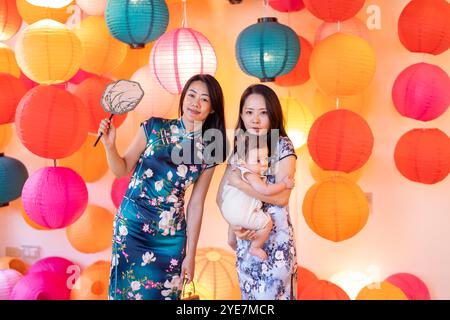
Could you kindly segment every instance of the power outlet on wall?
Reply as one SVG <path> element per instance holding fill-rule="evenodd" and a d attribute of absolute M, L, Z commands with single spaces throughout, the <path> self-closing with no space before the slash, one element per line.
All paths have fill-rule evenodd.
<path fill-rule="evenodd" d="M 33 262 L 38 259 L 40 258 L 40 247 L 38 246 L 22 245 L 21 248 L 22 254 L 22 258 L 28 262 Z"/>

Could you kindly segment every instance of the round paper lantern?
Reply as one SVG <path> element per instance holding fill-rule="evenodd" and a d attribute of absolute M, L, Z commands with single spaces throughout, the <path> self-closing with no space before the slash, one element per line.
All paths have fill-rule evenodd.
<path fill-rule="evenodd" d="M 339 176 L 340 177 L 348 179 L 354 182 L 357 182 L 361 177 L 363 171 L 363 167 L 355 171 L 353 171 L 349 173 L 341 172 L 342 171 L 325 170 L 321 169 L 311 158 L 309 161 L 309 169 L 312 176 L 317 182 L 326 180 L 330 178 Z"/>
<path fill-rule="evenodd" d="M 87 15 L 92 16 L 103 16 L 107 4 L 107 0 L 98 0 L 94 1 L 90 0 L 76 0 L 76 3 Z"/>
<path fill-rule="evenodd" d="M 24 164 L 18 160 L 13 158 L 7 157 L 0 153 L 0 191 L 1 189 L 0 198 L 0 207 L 5 205 L 21 196 L 23 186 L 28 177 L 28 173 L 26 168 Z"/>
<path fill-rule="evenodd" d="M 315 37 L 314 44 L 316 45 L 324 39 L 331 35 L 339 32 L 341 33 L 354 35 L 359 37 L 369 42 L 370 37 L 369 35 L 369 31 L 365 23 L 355 17 L 350 19 L 340 22 L 338 26 L 335 22 L 325 22 L 320 25 L 316 32 Z"/>
<path fill-rule="evenodd" d="M 394 154 L 395 164 L 400 173 L 409 180 L 426 184 L 433 184 L 441 181 L 446 178 L 450 170 L 450 140 L 446 133 L 438 129 L 424 129 L 414 129 L 404 134 L 397 143 Z"/>
<path fill-rule="evenodd" d="M 75 284 L 70 294 L 70 300 L 107 300 L 108 296 L 108 291 L 110 268 L 110 263 L 106 261 L 98 261 L 93 264 L 89 266 L 83 271 L 78 279 Z"/>
<path fill-rule="evenodd" d="M 365 225 L 368 219 L 369 209 L 368 203 L 364 193 L 357 184 L 347 179 L 340 177 L 334 177 L 314 184 L 308 191 L 305 196 L 303 204 L 303 215 L 308 226 L 317 234 L 322 237 L 331 241 L 337 242 L 345 240 L 350 238 L 357 234 Z"/>
<path fill-rule="evenodd" d="M 151 52 L 150 61 L 151 69 L 155 78 L 160 84 L 164 88 L 172 94 L 180 94 L 185 83 L 193 76 L 197 74 L 207 74 L 214 75 L 216 71 L 217 63 L 215 51 L 206 37 L 200 33 L 190 28 L 178 28 L 170 31 L 161 36 L 154 45 Z"/>
<path fill-rule="evenodd" d="M 4 73 L 0 73 L 0 107 L 1 111 L 0 116 L 0 124 L 10 123 L 14 122 L 15 118 L 16 109 L 21 99 L 27 91 L 27 89 L 23 83 L 17 78 L 9 74 Z"/>
<path fill-rule="evenodd" d="M 88 126 L 88 114 L 82 102 L 76 97 L 67 91 L 51 86 L 39 86 L 30 90 L 22 99 L 17 107 L 15 123 L 18 137 L 26 148 L 35 154 L 42 157 L 52 159 L 57 159 L 66 157 L 78 150 L 86 139 Z"/>
<path fill-rule="evenodd" d="M 283 112 L 283 116 L 286 120 L 286 126 L 288 135 L 292 141 L 295 149 L 302 147 L 306 143 L 309 131 L 312 125 L 314 119 L 310 111 L 304 104 L 300 103 L 297 99 L 289 97 L 281 97 L 280 100 Z"/>
<path fill-rule="evenodd" d="M 411 66 L 402 71 L 395 81 L 392 90 L 392 96 L 394 104 L 399 113 L 404 116 L 410 118 L 423 121 L 430 121 L 440 116 L 447 110 L 450 103 L 450 78 L 444 70 L 437 66 L 425 63 L 419 63 Z"/>
<path fill-rule="evenodd" d="M 68 167 L 74 170 L 82 177 L 85 182 L 95 182 L 105 175 L 108 169 L 108 165 L 104 148 L 92 148 L 98 137 L 89 134 L 86 140 L 79 150 L 67 158 L 62 159 L 59 163 L 61 166 Z"/>
<path fill-rule="evenodd" d="M 308 138 L 308 147 L 311 157 L 322 169 L 327 170 L 341 171 L 349 173 L 360 168 L 366 163 L 372 152 L 373 144 L 373 135 L 365 119 L 353 112 L 348 110 L 335 110 L 326 113 L 318 118 L 311 127 Z"/>
<path fill-rule="evenodd" d="M 87 206 L 88 198 L 88 193 L 86 185 L 80 176 L 71 169 L 62 167 L 44 167 L 32 174 L 26 182 L 23 188 L 22 195 L 23 206 L 30 219 L 42 226 L 52 229 L 63 228 L 75 222 L 82 214 Z"/>
<path fill-rule="evenodd" d="M 334 22 L 346 20 L 355 16 L 362 7 L 363 7 L 365 0 L 303 0 L 306 7 L 313 15 L 322 20 L 330 22 Z"/>
<path fill-rule="evenodd" d="M 10 294 L 15 285 L 17 284 L 22 277 L 22 276 L 18 271 L 11 269 L 7 269 L 5 270 L 0 270 L 0 300 L 9 300 Z"/>
<path fill-rule="evenodd" d="M 234 253 L 218 248 L 207 247 L 205 248 L 198 249 L 196 254 L 195 269 L 196 270 L 194 280 L 197 285 L 197 283 L 208 293 L 201 299 L 212 300 L 232 300 L 241 299 L 236 269 L 236 258 Z"/>
<path fill-rule="evenodd" d="M 366 94 L 362 93 L 350 96 L 343 96 L 339 97 L 333 96 L 329 96 L 325 94 L 318 89 L 316 89 L 314 97 L 314 107 L 312 110 L 316 117 L 318 117 L 327 112 L 338 109 L 346 109 L 354 112 L 360 115 L 365 115 L 367 112 L 367 101 Z"/>
<path fill-rule="evenodd" d="M 394 285 L 402 290 L 409 300 L 430 300 L 430 294 L 428 289 L 425 283 L 420 279 L 414 275 L 407 273 L 398 273 L 388 277 L 385 281 Z"/>
<path fill-rule="evenodd" d="M 130 175 L 125 177 L 119 178 L 115 178 L 112 185 L 111 192 L 111 198 L 116 208 L 120 208 L 119 207 L 128 188 L 131 176 Z"/>
<path fill-rule="evenodd" d="M 328 281 L 324 280 L 316 280 L 308 285 L 302 292 L 298 299 L 299 300 L 350 300 L 347 294 L 340 288 L 336 285 Z"/>
<path fill-rule="evenodd" d="M 142 48 L 148 43 L 160 37 L 166 31 L 169 20 L 169 14 L 166 2 L 163 0 L 144 0 L 138 1 L 116 0 L 114 1 L 108 1 L 105 12 L 105 17 L 109 30 L 113 37 L 123 42 L 128 44 L 133 48 Z"/>
<path fill-rule="evenodd" d="M 72 277 L 74 272 L 81 270 L 80 267 L 71 261 L 61 257 L 48 257 L 39 260 L 32 265 L 28 270 L 28 274 L 34 273 L 45 272 L 50 272 L 55 274 L 66 280 L 66 282 Z M 71 269 L 74 268 L 74 270 Z"/>
<path fill-rule="evenodd" d="M 63 24 L 49 19 L 45 19 L 37 22 L 29 26 L 21 32 L 16 44 L 16 54 L 17 62 L 24 74 L 33 81 L 43 84 L 52 84 L 66 82 L 77 72 L 80 66 L 82 54 L 82 50 L 81 43 L 73 31 Z"/>
<path fill-rule="evenodd" d="M 23 208 L 23 204 L 21 207 L 21 214 L 23 218 L 27 224 L 28 225 L 34 229 L 39 230 L 49 230 L 49 228 L 42 226 L 39 225 L 29 218 L 27 214 Z"/>
<path fill-rule="evenodd" d="M 298 11 L 302 10 L 305 6 L 303 2 L 303 0 L 269 0 L 269 5 L 275 10 L 282 12 L 291 12 Z"/>
<path fill-rule="evenodd" d="M 284 75 L 293 70 L 297 63 L 300 55 L 300 45 L 297 34 L 289 27 L 278 23 L 276 18 L 271 17 L 267 18 L 259 18 L 257 23 L 248 27 L 239 34 L 236 44 L 236 56 L 240 67 L 246 74 L 257 77 L 262 81 L 274 81 L 276 77 Z"/>
<path fill-rule="evenodd" d="M 297 272 L 297 297 L 301 297 L 300 296 L 306 287 L 313 282 L 319 280 L 315 274 L 309 270 L 303 267 L 299 266 L 298 265 Z"/>
<path fill-rule="evenodd" d="M 39 272 L 25 275 L 16 285 L 13 289 L 10 296 L 10 300 L 68 300 L 70 293 L 70 291 L 66 284 L 66 279 L 52 272 Z"/>
<path fill-rule="evenodd" d="M 4 257 L 0 257 L 0 270 L 11 269 L 15 270 L 19 273 L 24 274 L 27 272 L 28 266 L 24 261 L 20 259 L 15 257 L 3 256 Z"/>
<path fill-rule="evenodd" d="M 113 234 L 113 220 L 114 216 L 107 210 L 101 207 L 94 205 L 89 205 L 83 215 L 74 223 L 66 229 L 66 234 L 69 241 L 75 249 L 83 253 L 94 253 L 99 252 L 108 248 L 111 246 L 111 241 Z"/>
<path fill-rule="evenodd" d="M 335 284 L 344 290 L 352 300 L 355 300 L 358 294 L 362 288 L 372 283 L 373 282 L 373 278 L 367 274 L 363 272 L 348 271 L 345 271 L 334 274 L 329 280 L 329 281 Z"/>
<path fill-rule="evenodd" d="M 398 34 L 401 42 L 410 52 L 416 52 L 429 53 L 435 55 L 445 52 L 450 46 L 450 4 L 445 0 L 434 0 L 430 1 L 422 0 L 413 0 L 408 3 L 401 13 L 398 22 Z"/>
<path fill-rule="evenodd" d="M 371 82 L 375 72 L 376 60 L 374 51 L 366 41 L 356 36 L 342 33 L 337 33 L 328 37 L 319 43 L 314 49 L 311 55 L 309 68 L 311 76 L 321 90 L 331 96 L 339 96 L 354 95 L 364 90 Z"/>
<path fill-rule="evenodd" d="M 385 281 L 379 283 L 373 283 L 363 288 L 359 293 L 356 298 L 356 300 L 408 300 L 406 296 L 402 291 L 402 290 L 390 283 Z"/>
<path fill-rule="evenodd" d="M 51 19 L 57 21 L 64 24 L 73 13 L 71 6 L 73 1 L 71 0 L 52 1 L 52 0 L 45 1 L 23 0 L 17 0 L 17 8 L 21 16 L 26 23 L 30 25 L 40 20 L 47 19 Z"/>
<path fill-rule="evenodd" d="M 133 49 L 127 48 L 127 53 L 126 57 L 120 66 L 114 69 L 112 73 L 116 79 L 130 79 L 137 70 L 144 66 L 148 65 L 151 51 L 153 44 L 146 44 L 145 48 L 137 49 Z"/>
<path fill-rule="evenodd" d="M 19 30 L 21 26 L 22 22 L 22 18 L 19 14 L 18 9 L 17 11 L 16 1 L 12 0 L 0 0 L 0 41 L 8 40 L 14 36 Z"/>
<path fill-rule="evenodd" d="M 16 61 L 15 55 L 13 50 L 11 48 L 4 44 L 0 42 L 0 73 L 6 73 L 18 78 L 20 75 L 20 69 Z"/>
<path fill-rule="evenodd" d="M 311 55 L 313 48 L 309 41 L 299 35 L 299 40 L 300 44 L 301 52 L 297 63 L 293 70 L 286 74 L 278 77 L 274 80 L 276 84 L 282 86 L 293 86 L 300 85 L 306 82 L 310 79 L 309 66 L 310 55 Z"/>
<path fill-rule="evenodd" d="M 119 66 L 125 58 L 127 51 L 126 45 L 115 39 L 110 35 L 104 17 L 89 16 L 81 21 L 79 28 L 74 31 L 81 41 L 83 49 L 83 53 L 80 68 L 88 72 L 93 73 L 98 75 L 102 75 L 110 72 Z"/>
<path fill-rule="evenodd" d="M 12 130 L 11 125 L 5 124 L 1 125 L 0 126 L 0 153 L 4 153 L 4 151 L 6 147 L 10 142 L 12 137 Z"/>
<path fill-rule="evenodd" d="M 104 110 L 100 103 L 102 95 L 108 84 L 112 83 L 112 80 L 104 77 L 92 77 L 87 79 L 77 86 L 73 94 L 78 97 L 83 103 L 89 116 L 89 125 L 88 129 L 90 133 L 97 134 L 101 120 L 109 118 L 110 114 L 104 111 Z M 120 127 L 127 117 L 127 112 L 126 114 L 113 116 L 113 123 L 116 128 Z"/>

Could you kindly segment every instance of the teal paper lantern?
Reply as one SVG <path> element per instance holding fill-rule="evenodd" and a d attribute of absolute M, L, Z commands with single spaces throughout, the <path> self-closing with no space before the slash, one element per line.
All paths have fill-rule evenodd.
<path fill-rule="evenodd" d="M 133 48 L 143 48 L 148 43 L 160 37 L 166 31 L 169 20 L 169 15 L 168 8 L 164 0 L 115 0 L 113 1 L 108 1 L 105 13 L 105 17 L 108 28 L 113 37 L 123 42 L 128 44 Z"/>
<path fill-rule="evenodd" d="M 4 156 L 3 153 L 0 153 L 0 207 L 7 206 L 9 202 L 21 197 L 22 189 L 28 177 L 28 173 L 26 168 L 23 163 L 16 159 Z"/>
<path fill-rule="evenodd" d="M 258 78 L 263 82 L 274 81 L 276 77 L 284 75 L 290 72 L 297 64 L 300 54 L 300 45 L 297 34 L 289 27 L 279 23 L 275 17 L 265 17 L 259 18 L 257 23 L 248 27 L 239 34 L 236 45 L 236 56 L 240 67 L 245 73 Z"/>

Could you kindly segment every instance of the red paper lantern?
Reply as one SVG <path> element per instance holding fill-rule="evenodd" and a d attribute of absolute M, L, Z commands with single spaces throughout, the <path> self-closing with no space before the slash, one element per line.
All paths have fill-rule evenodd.
<path fill-rule="evenodd" d="M 399 140 L 396 146 L 394 155 L 395 163 L 397 168 L 403 176 L 410 180 L 426 184 L 434 184 L 446 178 L 450 170 L 450 139 L 444 132 L 438 129 L 413 129 L 402 136 Z"/>
<path fill-rule="evenodd" d="M 88 115 L 80 99 L 68 92 L 59 88 L 52 86 L 37 86 L 29 91 L 22 99 L 17 108 L 15 124 L 16 124 L 17 134 L 23 145 L 32 152 L 41 157 L 52 159 L 58 159 L 67 157 L 79 149 L 87 137 L 88 121 Z"/>
<path fill-rule="evenodd" d="M 309 66 L 309 62 L 310 58 L 313 48 L 309 41 L 299 35 L 300 47 L 300 56 L 298 60 L 297 64 L 292 71 L 285 75 L 275 78 L 275 84 L 282 86 L 293 86 L 300 85 L 306 82 L 310 79 Z"/>
<path fill-rule="evenodd" d="M 318 118 L 314 123 L 310 130 L 308 138 L 308 148 L 311 156 L 318 166 L 325 170 L 343 171 L 349 173 L 362 167 L 367 161 L 372 152 L 373 144 L 373 135 L 369 126 L 365 119 L 351 111 L 342 109 L 327 112 Z"/>
<path fill-rule="evenodd" d="M 298 266 L 297 273 L 297 297 L 300 297 L 305 288 L 310 284 L 315 281 L 319 280 L 315 274 L 309 270 L 300 266 Z"/>
<path fill-rule="evenodd" d="M 409 2 L 400 15 L 398 22 L 398 34 L 401 42 L 409 51 L 414 52 L 429 53 L 435 55 L 445 52 L 450 46 L 450 4 L 445 0 L 414 0 Z"/>
<path fill-rule="evenodd" d="M 19 14 L 16 4 L 16 0 L 0 0 L 0 41 L 4 41 L 9 39 L 13 37 L 19 30 L 21 26 L 22 22 L 22 18 Z"/>
<path fill-rule="evenodd" d="M 307 9 L 315 16 L 320 19 L 328 22 L 332 22 L 343 21 L 353 17 L 357 14 L 359 10 L 363 7 L 365 0 L 304 0 L 304 3 Z"/>
<path fill-rule="evenodd" d="M 388 277 L 385 281 L 388 282 L 402 290 L 409 300 L 430 300 L 430 294 L 428 289 L 425 283 L 415 275 L 408 273 L 398 273 Z"/>
<path fill-rule="evenodd" d="M 0 73 L 0 124 L 10 123 L 14 122 L 16 110 L 18 104 L 27 91 L 27 89 L 23 83 L 17 78 L 9 74 L 4 73 Z"/>
<path fill-rule="evenodd" d="M 324 280 L 318 280 L 311 283 L 304 289 L 302 293 L 298 298 L 298 300 L 350 300 L 349 296 L 342 289 L 336 285 L 328 281 Z"/>
<path fill-rule="evenodd" d="M 303 0 L 269 0 L 269 5 L 275 10 L 282 12 L 291 12 L 298 11 L 302 10 L 305 6 L 303 2 Z"/>

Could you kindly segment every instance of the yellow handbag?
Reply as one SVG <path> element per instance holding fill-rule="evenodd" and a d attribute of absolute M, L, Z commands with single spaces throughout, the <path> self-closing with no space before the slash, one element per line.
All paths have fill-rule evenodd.
<path fill-rule="evenodd" d="M 191 282 L 191 287 L 189 291 L 186 290 L 187 284 L 187 280 L 186 277 L 183 281 L 183 285 L 182 292 L 180 298 L 182 300 L 200 300 L 200 298 L 198 294 L 196 292 L 194 281 Z"/>

